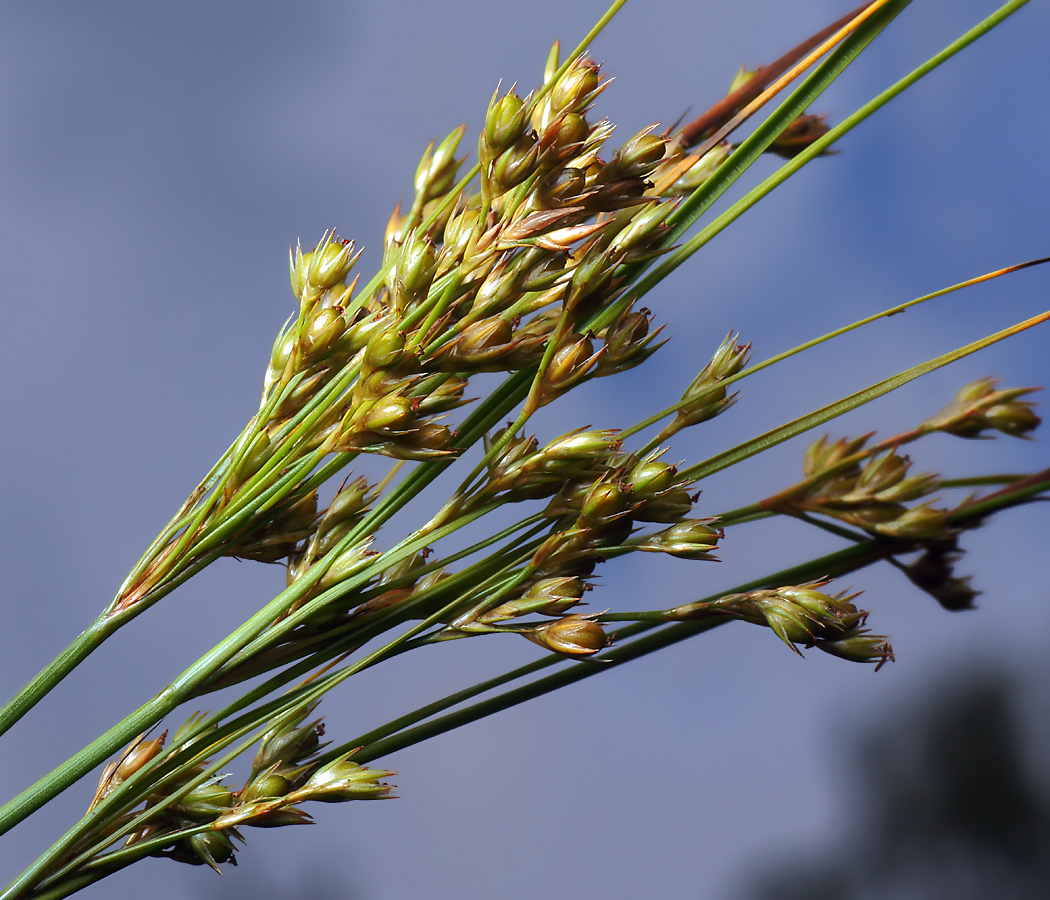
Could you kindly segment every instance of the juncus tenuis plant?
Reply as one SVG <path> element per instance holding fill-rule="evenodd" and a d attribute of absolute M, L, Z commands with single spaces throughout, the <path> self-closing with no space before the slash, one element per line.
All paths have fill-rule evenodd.
<path fill-rule="evenodd" d="M 289 275 L 295 307 L 269 353 L 259 410 L 125 580 L 93 626 L 4 709 L 9 728 L 112 634 L 223 556 L 283 565 L 288 588 L 135 712 L 3 808 L 2 827 L 15 825 L 105 762 L 90 812 L 11 885 L 9 896 L 62 896 L 150 854 L 216 867 L 229 862 L 248 827 L 302 824 L 314 803 L 385 797 L 390 783 L 379 759 L 397 749 L 736 619 L 765 627 L 799 653 L 809 648 L 878 667 L 893 659 L 888 639 L 870 628 L 857 596 L 830 580 L 885 559 L 950 608 L 969 606 L 973 592 L 955 564 L 960 535 L 1000 509 L 1029 500 L 1046 487 L 1046 473 L 997 477 L 951 472 L 950 456 L 921 463 L 947 472 L 942 476 L 915 471 L 905 454 L 926 437 L 1028 436 L 1038 423 L 1028 389 L 979 381 L 892 437 L 818 437 L 800 460 L 798 482 L 730 509 L 708 508 L 698 492 L 720 472 L 958 358 L 1038 323 L 1037 315 L 910 368 L 747 440 L 682 459 L 674 443 L 719 416 L 741 414 L 737 383 L 807 347 L 754 356 L 745 336 L 689 335 L 698 363 L 673 389 L 654 388 L 651 417 L 544 433 L 540 413 L 595 379 L 644 377 L 646 361 L 660 349 L 657 285 L 753 204 L 933 67 L 926 67 L 837 125 L 806 112 L 822 91 L 906 4 L 879 2 L 846 17 L 774 66 L 736 75 L 727 98 L 702 117 L 621 137 L 600 116 L 605 71 L 580 50 L 551 53 L 536 89 L 497 89 L 477 135 L 455 129 L 424 152 L 408 198 L 386 225 L 380 270 L 359 278 L 355 246 L 333 233 L 290 254 Z M 449 642 L 477 638 L 517 642 L 518 635 L 547 651 L 533 662 L 414 711 L 394 709 L 389 723 L 355 735 L 351 721 L 324 735 L 317 704 L 328 691 L 357 674 L 411 650 L 441 658 Z M 623 604 L 595 579 L 621 557 L 644 552 L 689 560 L 699 574 L 748 523 L 775 516 L 792 517 L 842 538 L 844 549 L 774 572 L 759 558 L 749 580 L 664 604 Z M 768 153 L 789 160 L 734 205 L 711 208 L 751 164 Z M 349 472 L 364 455 L 389 459 L 389 470 L 374 479 Z M 387 536 L 381 526 L 415 506 L 419 516 L 407 534 Z M 416 499 L 441 476 L 448 489 L 436 508 Z M 241 685 L 210 712 L 205 694 Z M 453 543 L 471 525 L 474 543 Z M 987 485 L 991 498 L 969 496 Z"/>

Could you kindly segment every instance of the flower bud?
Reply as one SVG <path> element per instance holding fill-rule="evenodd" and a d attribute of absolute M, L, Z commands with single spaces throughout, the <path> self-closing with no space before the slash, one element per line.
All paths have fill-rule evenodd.
<path fill-rule="evenodd" d="M 546 460 L 579 459 L 585 460 L 602 458 L 620 448 L 622 442 L 616 438 L 617 430 L 579 430 L 562 436 L 551 441 L 537 453 Z"/>
<path fill-rule="evenodd" d="M 549 100 L 552 111 L 555 115 L 566 112 L 577 112 L 585 108 L 592 98 L 599 86 L 598 66 L 586 59 L 580 59 L 573 62 L 550 92 Z"/>
<path fill-rule="evenodd" d="M 584 500 L 580 515 L 581 521 L 587 526 L 602 525 L 616 520 L 630 512 L 630 490 L 613 481 L 600 481 L 591 487 Z"/>
<path fill-rule="evenodd" d="M 242 803 L 249 803 L 257 801 L 285 796 L 292 788 L 291 782 L 272 768 L 264 771 L 249 782 L 240 793 L 239 798 Z"/>
<path fill-rule="evenodd" d="M 311 285 L 321 290 L 327 289 L 344 280 L 351 270 L 357 259 L 353 252 L 355 247 L 353 241 L 342 241 L 333 236 L 315 248 L 309 256 L 307 276 Z M 305 255 L 302 263 L 307 264 Z"/>
<path fill-rule="evenodd" d="M 651 126 L 630 139 L 621 147 L 603 170 L 602 181 L 609 182 L 634 178 L 644 178 L 653 172 L 664 155 L 668 139 L 650 133 L 655 126 Z"/>
<path fill-rule="evenodd" d="M 573 204 L 579 197 L 586 187 L 586 174 L 582 169 L 571 167 L 562 167 L 555 169 L 543 178 L 538 185 L 536 193 L 536 199 L 540 208 L 558 208 Z"/>
<path fill-rule="evenodd" d="M 771 143 L 766 151 L 786 159 L 790 159 L 796 156 L 831 130 L 826 121 L 826 116 L 821 116 L 809 114 L 802 114 L 790 123 Z M 817 155 L 828 155 L 837 152 L 826 150 Z"/>
<path fill-rule="evenodd" d="M 500 155 L 493 166 L 492 177 L 498 192 L 502 193 L 518 185 L 531 175 L 537 163 L 539 149 L 535 139 L 529 133 L 521 137 L 515 144 Z"/>
<path fill-rule="evenodd" d="M 431 199 L 446 194 L 453 185 L 460 162 L 455 160 L 454 155 L 466 127 L 461 126 L 452 131 L 435 149 L 432 142 L 426 150 L 416 170 L 414 184 L 417 197 L 417 203 L 421 206 Z"/>
<path fill-rule="evenodd" d="M 310 315 L 302 335 L 301 344 L 305 355 L 313 361 L 321 359 L 333 351 L 345 331 L 345 321 L 338 310 L 331 307 L 319 307 Z"/>
<path fill-rule="evenodd" d="M 662 328 L 651 335 L 648 332 L 650 313 L 645 307 L 635 312 L 628 307 L 604 333 L 603 338 L 606 352 L 596 370 L 596 375 L 600 376 L 617 373 L 639 365 L 647 359 L 661 347 L 663 343 L 652 343 Z"/>
<path fill-rule="evenodd" d="M 372 335 L 369 340 L 365 352 L 365 361 L 372 369 L 383 369 L 392 368 L 402 361 L 405 354 L 406 338 L 395 327 L 391 326 Z"/>
<path fill-rule="evenodd" d="M 821 641 L 816 645 L 823 651 L 840 658 L 855 662 L 876 664 L 875 672 L 879 670 L 885 663 L 894 661 L 893 649 L 887 637 L 882 635 L 875 635 L 858 632 L 834 641 Z"/>
<path fill-rule="evenodd" d="M 1041 419 L 1034 411 L 1032 404 L 1025 402 L 1013 402 L 994 405 L 984 412 L 984 419 L 993 428 L 1005 434 L 1013 436 L 1022 436 L 1035 429 L 1041 423 Z"/>
<path fill-rule="evenodd" d="M 586 336 L 574 333 L 566 336 L 560 346 L 555 352 L 543 377 L 545 392 L 558 393 L 563 392 L 584 378 L 598 359 L 598 354 L 594 353 L 591 340 Z"/>
<path fill-rule="evenodd" d="M 404 433 L 416 419 L 412 401 L 402 396 L 391 396 L 379 400 L 366 414 L 364 418 L 364 427 L 379 434 L 394 435 Z"/>
<path fill-rule="evenodd" d="M 282 764 L 294 765 L 306 759 L 321 747 L 320 737 L 324 734 L 324 727 L 321 718 L 306 724 L 299 724 L 317 707 L 315 703 L 302 708 L 295 718 L 282 721 L 264 735 L 253 760 L 252 768 L 254 773 L 260 773 Z M 267 796 L 278 796 L 275 792 Z"/>
<path fill-rule="evenodd" d="M 670 488 L 677 473 L 677 467 L 651 459 L 638 464 L 627 474 L 627 482 L 632 488 L 635 499 L 644 500 Z"/>
<path fill-rule="evenodd" d="M 144 741 L 145 734 L 139 737 L 119 761 L 113 773 L 112 782 L 115 786 L 129 778 L 159 754 L 162 748 L 167 732 L 163 732 L 158 738 L 151 741 Z"/>
<path fill-rule="evenodd" d="M 671 203 L 654 203 L 633 214 L 627 225 L 613 237 L 609 250 L 610 254 L 619 256 L 636 249 L 652 249 L 653 245 L 658 245 L 661 235 L 660 231 L 666 218 L 674 209 L 676 202 Z"/>
<path fill-rule="evenodd" d="M 212 819 L 223 813 L 233 805 L 235 799 L 234 795 L 230 790 L 218 783 L 205 783 L 194 788 L 182 797 L 178 802 L 179 811 L 193 818 L 208 820 Z"/>
<path fill-rule="evenodd" d="M 706 524 L 712 519 L 698 519 L 696 520 L 684 520 L 663 531 L 647 537 L 637 544 L 637 549 L 649 552 L 664 552 L 680 558 L 699 560 L 716 560 L 710 551 L 717 549 L 717 542 L 722 535 L 721 531 Z"/>
<path fill-rule="evenodd" d="M 589 619 L 576 615 L 570 615 L 556 621 L 542 624 L 527 632 L 522 633 L 525 638 L 554 652 L 577 657 L 590 656 L 602 650 L 608 643 L 608 638 L 600 625 Z"/>
<path fill-rule="evenodd" d="M 568 112 L 558 117 L 545 128 L 539 140 L 539 151 L 545 166 L 552 166 L 562 161 L 567 161 L 577 154 L 590 134 L 590 128 L 585 118 L 577 113 Z"/>
<path fill-rule="evenodd" d="M 734 76 L 727 91 L 727 95 L 731 95 L 748 83 L 755 77 L 756 73 L 742 66 Z"/>
<path fill-rule="evenodd" d="M 521 98 L 512 92 L 505 95 L 489 107 L 486 118 L 484 134 L 486 144 L 493 154 L 498 154 L 516 142 L 524 134 L 527 110 Z"/>
<path fill-rule="evenodd" d="M 910 540 L 926 540 L 944 535 L 948 530 L 948 512 L 925 505 L 910 509 L 890 522 L 874 525 L 874 530 L 886 536 Z"/>
<path fill-rule="evenodd" d="M 223 831 L 205 831 L 193 835 L 178 842 L 171 855 L 179 861 L 197 865 L 206 864 L 219 873 L 218 865 L 225 862 L 235 862 L 235 849 L 230 835 Z"/>
<path fill-rule="evenodd" d="M 577 577 L 553 577 L 543 579 L 531 585 L 526 593 L 517 599 L 503 604 L 478 617 L 477 621 L 483 624 L 490 624 L 534 613 L 553 616 L 563 616 L 571 608 L 578 603 L 589 586 Z"/>
<path fill-rule="evenodd" d="M 381 779 L 395 775 L 394 771 L 384 770 L 373 770 L 344 759 L 326 765 L 313 774 L 306 783 L 290 798 L 297 802 L 303 800 L 313 800 L 323 802 L 340 802 L 354 800 L 368 800 L 389 798 L 392 785 L 382 783 Z"/>
<path fill-rule="evenodd" d="M 277 380 L 283 373 L 295 349 L 297 338 L 296 331 L 293 329 L 281 335 L 275 343 L 271 356 L 270 370 L 271 374 L 271 380 Z"/>

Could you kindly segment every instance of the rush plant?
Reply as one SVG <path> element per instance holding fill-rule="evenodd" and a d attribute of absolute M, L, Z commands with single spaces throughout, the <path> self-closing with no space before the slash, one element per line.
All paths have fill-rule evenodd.
<path fill-rule="evenodd" d="M 888 637 L 871 631 L 856 594 L 831 581 L 881 561 L 897 567 L 948 610 L 970 607 L 976 592 L 957 570 L 960 533 L 1050 490 L 1050 472 L 952 477 L 914 472 L 904 449 L 932 435 L 1028 437 L 1039 423 L 1028 387 L 1005 387 L 988 378 L 968 385 L 913 427 L 888 438 L 815 436 L 800 462 L 801 480 L 732 510 L 706 509 L 697 494 L 708 479 L 939 368 L 1047 320 L 1046 312 L 939 355 L 705 458 L 673 463 L 676 436 L 731 410 L 739 381 L 835 338 L 938 297 L 1047 260 L 1015 264 L 909 300 L 755 362 L 747 339 L 697 334 L 686 339 L 713 352 L 694 372 L 682 372 L 680 401 L 613 430 L 580 425 L 564 434 L 532 434 L 534 414 L 593 378 L 635 378 L 667 338 L 653 323 L 661 282 L 756 203 L 890 101 L 1025 5 L 1014 0 L 836 125 L 806 111 L 907 5 L 907 0 L 872 0 L 763 68 L 738 73 L 725 98 L 699 117 L 667 130 L 649 127 L 619 143 L 598 110 L 609 81 L 586 50 L 622 5 L 618 0 L 574 51 L 553 47 L 534 90 L 496 90 L 478 136 L 459 128 L 427 147 L 416 169 L 412 201 L 396 208 L 386 227 L 380 271 L 362 279 L 354 243 L 328 231 L 315 246 L 290 251 L 291 314 L 269 352 L 258 410 L 144 554 L 93 623 L 0 711 L 0 731 L 7 731 L 112 635 L 223 556 L 285 566 L 288 587 L 166 685 L 149 685 L 153 697 L 0 809 L 2 834 L 93 773 L 101 772 L 88 812 L 9 885 L 0 900 L 60 898 L 151 855 L 216 869 L 232 861 L 249 828 L 308 823 L 312 803 L 386 798 L 392 789 L 382 759 L 393 752 L 736 620 L 768 628 L 795 654 L 810 648 L 878 669 L 895 658 Z M 772 573 L 757 560 L 753 577 L 732 589 L 655 609 L 587 611 L 599 566 L 634 553 L 665 554 L 705 566 L 748 522 L 788 516 L 842 539 L 842 549 Z M 481 638 L 537 644 L 536 660 L 459 690 L 356 736 L 337 722 L 328 742 L 318 708 L 326 693 L 362 671 L 419 648 Z M 730 205 L 714 205 L 764 153 L 784 159 L 776 171 Z M 380 529 L 396 514 L 418 510 L 414 525 L 402 539 L 386 543 Z M 373 482 L 350 471 L 365 453 L 390 460 L 386 475 Z M 452 487 L 437 511 L 419 506 L 419 494 L 443 475 Z M 217 710 L 201 713 L 211 693 L 228 688 Z M 473 395 L 481 373 L 497 373 L 481 397 Z"/>

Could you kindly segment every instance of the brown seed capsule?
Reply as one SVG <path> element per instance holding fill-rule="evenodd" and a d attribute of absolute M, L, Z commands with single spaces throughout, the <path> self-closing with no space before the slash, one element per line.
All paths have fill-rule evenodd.
<path fill-rule="evenodd" d="M 161 736 L 151 741 L 140 740 L 135 743 L 118 763 L 113 773 L 112 780 L 114 784 L 118 784 L 130 777 L 160 753 L 167 732 L 164 732 Z"/>

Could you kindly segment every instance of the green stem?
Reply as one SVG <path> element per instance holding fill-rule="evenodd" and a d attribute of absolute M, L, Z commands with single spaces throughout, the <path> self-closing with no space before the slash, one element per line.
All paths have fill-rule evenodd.
<path fill-rule="evenodd" d="M 915 83 L 999 24 L 1026 4 L 1029 0 L 1011 0 L 947 47 L 860 108 L 805 149 L 664 259 L 639 286 L 638 296 L 652 288 L 736 219 L 814 158 L 819 156 L 838 140 Z M 884 14 L 880 13 L 867 22 L 847 41 L 867 34 Z M 713 194 L 710 199 L 705 195 L 697 205 L 699 211 L 690 219 L 690 223 L 717 198 Z M 833 62 L 831 57 L 800 87 L 799 91 L 822 70 Z M 840 56 L 848 52 L 845 41 L 836 51 Z M 677 212 L 684 216 L 693 209 L 684 205 Z M 719 177 L 717 173 L 697 191 L 704 191 L 707 184 Z M 724 166 L 732 166 L 736 157 L 734 153 Z M 886 14 L 894 15 L 900 11 L 895 9 Z M 719 187 L 717 196 L 725 191 Z"/>

